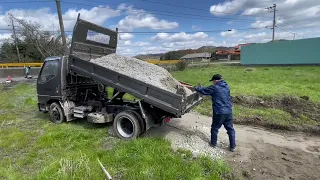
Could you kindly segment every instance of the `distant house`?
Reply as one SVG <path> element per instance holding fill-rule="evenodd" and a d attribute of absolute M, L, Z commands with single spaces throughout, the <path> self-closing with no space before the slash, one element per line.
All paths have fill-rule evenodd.
<path fill-rule="evenodd" d="M 219 60 L 240 60 L 241 48 L 243 46 L 247 46 L 252 44 L 240 44 L 236 46 L 232 49 L 228 50 L 218 50 L 216 53 L 216 58 Z"/>
<path fill-rule="evenodd" d="M 211 58 L 211 53 L 196 53 L 192 54 L 188 54 L 180 58 L 180 60 L 181 60 L 193 63 L 194 62 L 209 62 Z"/>

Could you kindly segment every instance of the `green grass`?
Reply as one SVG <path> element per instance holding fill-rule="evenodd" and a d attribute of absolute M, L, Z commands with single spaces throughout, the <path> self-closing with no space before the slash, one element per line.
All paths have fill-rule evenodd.
<path fill-rule="evenodd" d="M 169 142 L 160 137 L 143 138 L 127 142 L 108 136 L 108 130 L 109 126 L 91 124 L 84 121 L 77 121 L 69 123 L 59 124 L 54 124 L 49 121 L 48 114 L 39 113 L 36 107 L 37 100 L 36 97 L 35 87 L 30 85 L 21 84 L 10 90 L 6 90 L 1 87 L 0 98 L 0 107 L 1 111 L 0 120 L 0 179 L 103 179 L 104 175 L 98 163 L 97 158 L 99 158 L 114 179 L 208 179 L 221 179 L 229 177 L 231 171 L 228 165 L 222 160 L 212 160 L 206 157 L 193 158 L 190 152 L 185 150 L 180 150 L 174 153 Z"/>
<path fill-rule="evenodd" d="M 254 67 L 252 71 L 246 71 L 247 67 L 236 66 L 214 65 L 206 68 L 189 68 L 183 71 L 178 71 L 172 73 L 175 78 L 182 81 L 196 85 L 200 83 L 206 85 L 211 84 L 207 81 L 212 77 L 212 75 L 217 73 L 221 74 L 231 87 L 231 95 L 247 95 L 266 96 L 283 95 L 306 96 L 310 97 L 311 101 L 320 102 L 320 95 L 319 91 L 320 87 L 320 66 L 283 67 Z"/>
<path fill-rule="evenodd" d="M 211 85 L 208 81 L 212 76 L 212 75 L 217 73 L 221 74 L 228 83 L 231 89 L 231 96 L 244 95 L 267 97 L 278 96 L 308 96 L 313 103 L 320 103 L 320 95 L 319 91 L 320 87 L 320 66 L 288 67 L 260 67 L 248 68 L 252 71 L 248 71 L 246 67 L 236 66 L 214 65 L 203 68 L 189 68 L 183 71 L 171 72 L 176 79 L 195 85 L 201 84 L 206 85 Z M 281 109 L 277 109 L 261 107 L 250 108 L 235 104 L 234 107 L 234 115 L 236 123 L 245 123 L 250 124 L 276 127 L 304 127 L 314 129 L 315 127 L 320 125 L 320 121 L 315 121 L 303 115 L 299 117 L 293 117 L 287 112 Z M 194 109 L 204 115 L 212 116 L 211 98 L 206 97 L 202 103 Z"/>

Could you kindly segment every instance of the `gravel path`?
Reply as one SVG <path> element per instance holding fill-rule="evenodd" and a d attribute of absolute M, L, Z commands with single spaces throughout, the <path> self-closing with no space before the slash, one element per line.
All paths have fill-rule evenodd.
<path fill-rule="evenodd" d="M 175 93 L 179 93 L 179 88 L 182 89 L 183 95 L 187 95 L 192 93 L 191 90 L 180 86 L 180 83 L 175 79 L 172 76 L 168 71 L 163 68 L 153 64 L 134 58 L 123 56 L 116 54 L 109 54 L 111 55 L 104 56 L 100 58 L 90 60 L 94 63 L 109 69 L 125 75 L 129 76 L 133 78 L 155 86 L 168 91 Z"/>

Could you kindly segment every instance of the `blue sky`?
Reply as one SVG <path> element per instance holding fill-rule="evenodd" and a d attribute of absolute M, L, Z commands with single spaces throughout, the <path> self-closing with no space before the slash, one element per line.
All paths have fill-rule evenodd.
<path fill-rule="evenodd" d="M 152 0 L 132 0 L 128 1 L 122 0 L 90 0 L 61 0 L 61 4 L 65 29 L 69 35 L 72 29 L 78 13 L 81 13 L 81 18 L 113 29 L 117 26 L 121 32 L 131 32 L 120 34 L 118 53 L 125 55 L 132 56 L 138 54 L 167 52 L 165 51 L 189 48 L 197 48 L 205 45 L 224 46 L 234 46 L 240 43 L 261 42 L 267 42 L 271 40 L 272 32 L 270 28 L 272 24 L 272 13 L 268 12 L 265 7 L 272 6 L 273 2 L 277 4 L 277 18 L 276 39 L 294 39 L 320 37 L 320 2 L 313 0 L 217 0 L 210 1 L 206 0 L 179 0 L 175 1 L 165 0 L 160 1 Z M 6 14 L 10 12 L 19 18 L 28 20 L 39 23 L 44 30 L 59 30 L 55 1 L 51 0 L 33 0 L 25 4 L 26 0 L 0 0 L 0 43 L 10 38 L 11 31 L 5 30 L 9 28 Z M 146 32 L 155 32 L 150 34 L 136 34 L 141 31 Z"/>

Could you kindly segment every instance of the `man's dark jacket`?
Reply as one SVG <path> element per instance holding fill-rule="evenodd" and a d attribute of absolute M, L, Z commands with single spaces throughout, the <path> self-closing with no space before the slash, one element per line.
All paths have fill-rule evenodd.
<path fill-rule="evenodd" d="M 223 80 L 222 80 L 213 85 L 212 85 L 208 87 L 202 87 L 204 88 L 199 87 L 195 87 L 195 89 L 199 94 L 204 95 L 208 95 L 212 96 L 212 102 L 213 110 L 214 114 L 231 114 L 232 112 L 232 104 L 230 94 L 230 89 L 227 83 Z"/>

